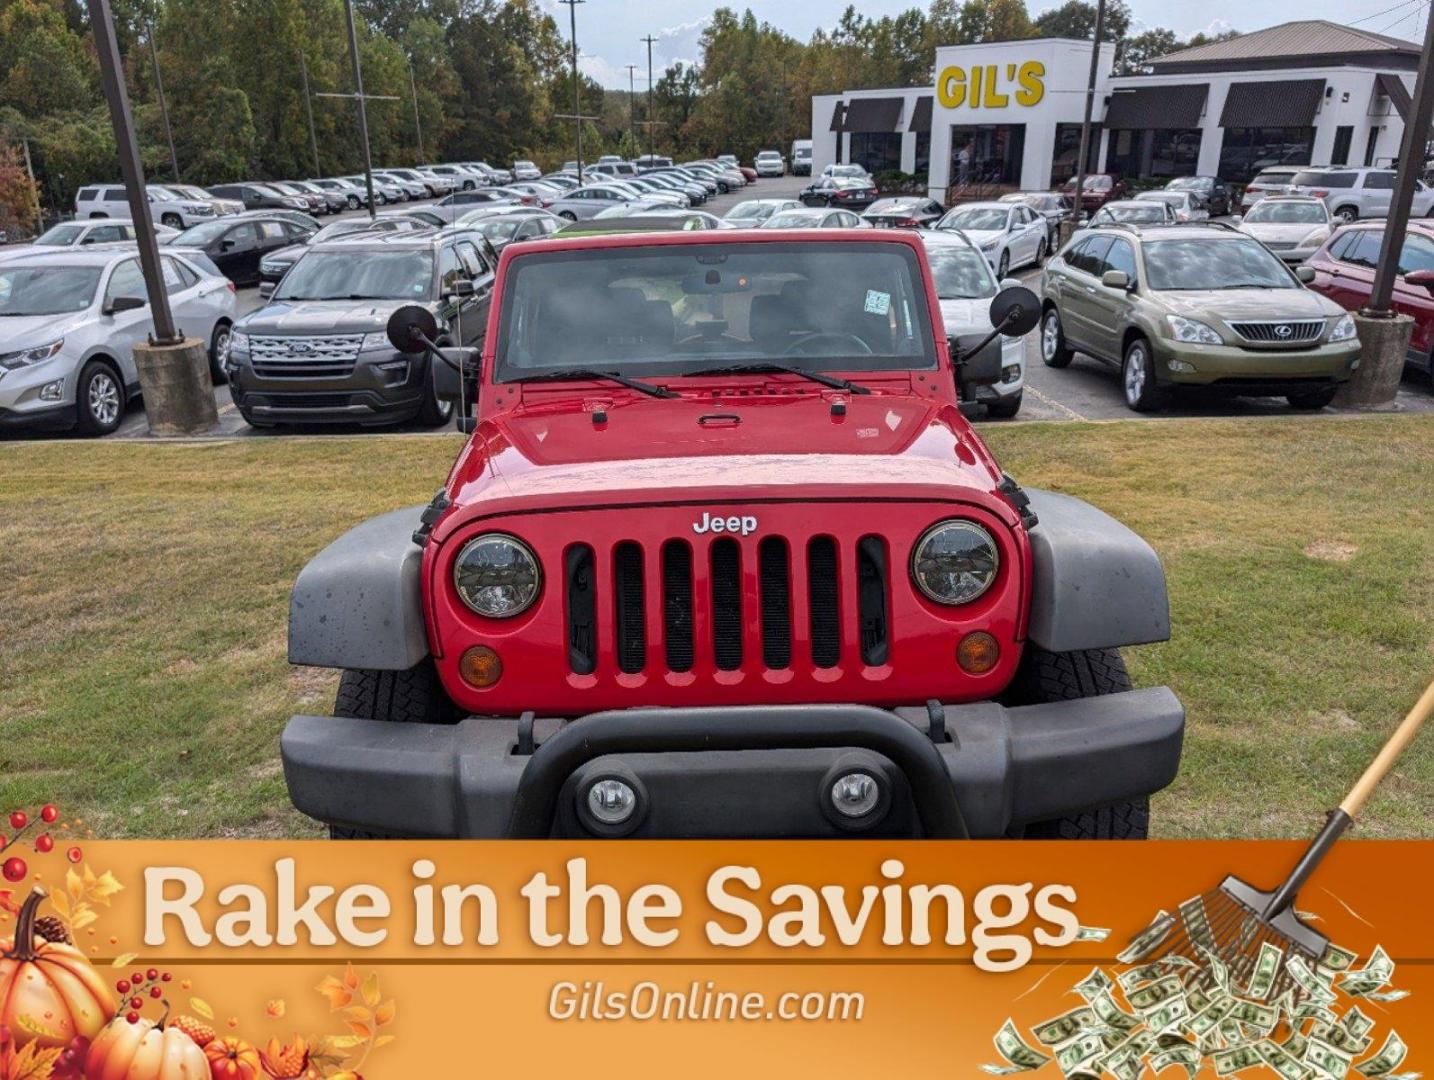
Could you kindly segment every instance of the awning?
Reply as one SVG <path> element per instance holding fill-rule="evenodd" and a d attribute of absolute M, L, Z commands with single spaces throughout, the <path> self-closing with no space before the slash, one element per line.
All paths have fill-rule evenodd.
<path fill-rule="evenodd" d="M 928 95 L 917 98 L 908 130 L 914 132 L 930 132 L 931 128 L 933 107 L 933 96 Z"/>
<path fill-rule="evenodd" d="M 1177 85 L 1119 88 L 1112 92 L 1104 123 L 1107 130 L 1133 129 L 1191 129 L 1201 127 L 1200 118 L 1206 102 L 1208 84 L 1183 84 Z"/>
<path fill-rule="evenodd" d="M 832 118 L 829 130 L 833 132 L 839 132 L 843 130 L 843 117 L 845 105 L 842 101 L 838 100 L 835 104 Z"/>
<path fill-rule="evenodd" d="M 1401 119 L 1407 123 L 1412 105 L 1412 100 L 1409 92 L 1403 82 L 1397 75 L 1386 73 L 1377 73 L 1375 77 L 1375 86 L 1377 91 L 1387 96 Z"/>
<path fill-rule="evenodd" d="M 1233 83 L 1229 88 L 1220 119 L 1220 127 L 1227 128 L 1284 127 L 1308 127 L 1313 125 L 1315 113 L 1324 94 L 1326 83 L 1324 79 L 1268 81 Z"/>
<path fill-rule="evenodd" d="M 843 129 L 848 132 L 865 133 L 892 132 L 896 130 L 904 99 L 897 97 L 887 98 L 854 98 L 848 104 Z"/>

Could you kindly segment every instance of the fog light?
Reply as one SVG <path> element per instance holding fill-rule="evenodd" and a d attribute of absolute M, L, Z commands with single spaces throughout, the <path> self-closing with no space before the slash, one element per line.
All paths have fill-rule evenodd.
<path fill-rule="evenodd" d="M 503 668 L 501 660 L 494 650 L 486 646 L 474 646 L 463 652 L 459 662 L 459 674 L 464 681 L 475 688 L 484 689 L 492 686 L 501 678 Z"/>
<path fill-rule="evenodd" d="M 1172 359 L 1168 361 L 1168 366 L 1171 371 L 1182 373 L 1194 373 L 1196 369 L 1195 365 L 1187 361 L 1179 359 Z"/>
<path fill-rule="evenodd" d="M 977 675 L 986 673 L 995 667 L 999 659 L 999 646 L 993 635 L 983 631 L 977 631 L 969 634 L 962 638 L 957 649 L 957 660 L 960 667 L 968 673 Z"/>
<path fill-rule="evenodd" d="M 40 389 L 38 396 L 39 400 L 46 401 L 57 401 L 62 400 L 63 394 L 63 380 L 57 380 L 46 384 Z"/>
<path fill-rule="evenodd" d="M 638 796 L 630 785 L 619 779 L 610 778 L 597 781 L 587 791 L 587 808 L 590 815 L 599 823 L 609 826 L 618 826 L 630 820 L 638 808 Z"/>
<path fill-rule="evenodd" d="M 859 818 L 867 816 L 876 808 L 880 800 L 880 788 L 875 778 L 865 772 L 851 772 L 838 777 L 831 787 L 831 800 L 836 811 L 847 818 Z"/>

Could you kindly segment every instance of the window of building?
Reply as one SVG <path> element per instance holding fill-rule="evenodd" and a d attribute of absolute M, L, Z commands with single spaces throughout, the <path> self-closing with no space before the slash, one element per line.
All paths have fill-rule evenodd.
<path fill-rule="evenodd" d="M 1075 123 L 1061 123 L 1056 126 L 1050 187 L 1058 187 L 1075 176 L 1078 157 L 1082 125 Z M 1097 161 L 1101 135 L 1101 125 L 1093 122 L 1087 152 L 1086 173 L 1098 171 Z"/>
<path fill-rule="evenodd" d="M 919 131 L 915 136 L 914 174 L 923 177 L 929 175 L 930 159 L 930 131 Z"/>
<path fill-rule="evenodd" d="M 1200 129 L 1126 129 L 1111 131 L 1107 152 L 1106 171 L 1119 176 L 1164 178 L 1193 175 L 1197 172 L 1202 133 Z"/>
<path fill-rule="evenodd" d="M 902 134 L 894 132 L 852 132 L 850 136 L 848 163 L 860 165 L 873 175 L 883 172 L 900 171 Z"/>
<path fill-rule="evenodd" d="M 1281 165 L 1306 165 L 1310 163 L 1315 129 L 1311 126 L 1280 128 L 1225 128 L 1223 137 L 1218 175 L 1227 181 L 1246 182 L 1263 169 Z"/>
<path fill-rule="evenodd" d="M 1363 161 L 1364 167 L 1372 166 L 1374 163 L 1375 152 L 1381 128 L 1377 125 L 1371 127 L 1368 137 Z"/>
<path fill-rule="evenodd" d="M 1021 178 L 1023 161 L 1025 124 L 997 125 L 953 125 L 951 129 L 951 156 L 950 183 L 959 187 L 975 185 L 988 186 L 1004 185 L 1019 186 Z"/>
<path fill-rule="evenodd" d="M 1352 141 L 1353 126 L 1340 126 L 1336 128 L 1333 147 L 1330 160 L 1331 165 L 1347 165 Z"/>

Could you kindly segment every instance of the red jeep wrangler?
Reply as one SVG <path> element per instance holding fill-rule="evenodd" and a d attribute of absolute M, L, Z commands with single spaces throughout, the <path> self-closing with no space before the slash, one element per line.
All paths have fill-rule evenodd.
<path fill-rule="evenodd" d="M 920 239 L 902 231 L 821 231 L 609 235 L 513 244 L 503 254 L 482 352 L 425 348 L 453 336 L 418 308 L 396 314 L 389 337 L 420 362 L 428 351 L 442 394 L 478 398 L 472 434 L 432 504 L 369 519 L 336 540 L 303 569 L 292 592 L 290 662 L 343 669 L 334 716 L 293 716 L 281 740 L 292 801 L 339 837 L 1144 837 L 1150 796 L 1177 774 L 1184 712 L 1169 688 L 1132 689 L 1117 647 L 1167 639 L 1170 621 L 1162 566 L 1144 541 L 1101 511 L 1066 495 L 1019 488 L 999 467 L 958 406 L 958 376 Z"/>

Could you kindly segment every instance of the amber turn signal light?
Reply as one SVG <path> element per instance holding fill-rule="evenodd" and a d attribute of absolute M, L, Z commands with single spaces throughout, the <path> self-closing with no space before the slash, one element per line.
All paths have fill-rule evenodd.
<path fill-rule="evenodd" d="M 996 666 L 1000 656 L 999 646 L 993 635 L 982 630 L 965 635 L 960 642 L 957 649 L 957 661 L 962 670 L 970 674 L 977 675 L 984 674 Z"/>
<path fill-rule="evenodd" d="M 486 646 L 474 646 L 466 650 L 462 655 L 459 662 L 459 673 L 464 682 L 478 689 L 486 689 L 497 683 L 502 674 L 502 661 L 494 650 Z"/>

